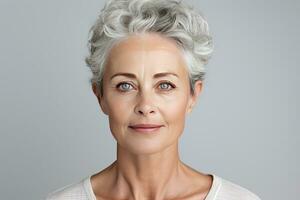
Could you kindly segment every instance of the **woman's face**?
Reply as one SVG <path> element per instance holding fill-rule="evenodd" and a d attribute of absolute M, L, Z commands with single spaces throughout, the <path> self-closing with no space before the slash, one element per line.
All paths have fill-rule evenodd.
<path fill-rule="evenodd" d="M 122 147 L 135 154 L 143 154 L 156 153 L 177 142 L 184 128 L 186 114 L 190 112 L 193 104 L 194 104 L 202 86 L 201 80 L 195 84 L 195 94 L 191 96 L 188 75 L 183 57 L 180 51 L 173 40 L 152 33 L 137 36 L 133 36 L 121 42 L 111 50 L 104 73 L 103 84 L 103 94 L 102 98 L 93 86 L 93 89 L 98 98 L 102 110 L 109 118 L 109 123 L 112 134 L 117 141 Z M 137 124 L 151 124 L 162 125 L 162 127 L 155 131 L 146 133 L 142 133 L 129 127 Z"/>

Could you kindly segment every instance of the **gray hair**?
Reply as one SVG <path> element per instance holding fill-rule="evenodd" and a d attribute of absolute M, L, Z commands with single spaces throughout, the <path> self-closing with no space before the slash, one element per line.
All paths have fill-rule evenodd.
<path fill-rule="evenodd" d="M 213 50 L 212 38 L 209 33 L 209 28 L 206 20 L 200 11 L 197 12 L 191 7 L 183 3 L 182 0 L 108 0 L 105 5 L 96 21 L 89 31 L 92 35 L 89 41 L 88 46 L 90 55 L 85 58 L 86 63 L 93 73 L 93 77 L 90 80 L 91 83 L 96 83 L 101 94 L 103 95 L 103 74 L 106 61 L 110 51 L 114 45 L 134 34 L 149 32 L 153 32 L 158 33 L 165 37 L 174 39 L 182 52 L 188 68 L 190 84 L 190 91 L 194 95 L 194 83 L 198 80 L 204 80 L 205 72 L 204 65 L 207 64 Z"/>

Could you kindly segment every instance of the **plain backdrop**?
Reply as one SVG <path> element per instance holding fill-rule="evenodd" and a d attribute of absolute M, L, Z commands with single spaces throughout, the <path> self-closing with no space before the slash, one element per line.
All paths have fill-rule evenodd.
<path fill-rule="evenodd" d="M 300 4 L 298 0 L 241 0 L 237 1 L 229 0 L 222 1 L 210 0 L 189 0 L 188 3 L 203 12 L 208 21 L 214 41 L 215 49 L 212 58 L 207 66 L 207 75 L 203 92 L 198 101 L 196 107 L 187 119 L 184 132 L 180 139 L 180 152 L 181 160 L 199 171 L 215 174 L 249 189 L 265 200 L 298 199 L 300 192 L 299 132 L 299 64 Z M 88 52 L 87 43 L 89 29 L 96 19 L 105 2 L 98 0 L 53 0 L 49 1 L 35 0 L 1 0 L 0 7 L 0 134 L 0 189 L 1 199 L 10 200 L 22 199 L 31 200 L 44 199 L 49 192 L 82 179 L 103 169 L 116 159 L 116 142 L 111 134 L 106 116 L 102 113 L 89 84 L 91 73 L 83 61 Z"/>

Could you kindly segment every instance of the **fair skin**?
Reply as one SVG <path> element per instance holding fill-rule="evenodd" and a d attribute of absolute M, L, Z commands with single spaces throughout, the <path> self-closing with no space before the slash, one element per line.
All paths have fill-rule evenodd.
<path fill-rule="evenodd" d="M 202 88 L 202 81 L 195 82 L 195 95 L 190 94 L 190 89 L 187 68 L 181 52 L 174 41 L 163 37 L 157 34 L 152 33 L 132 36 L 121 42 L 111 50 L 104 73 L 103 84 L 103 96 L 99 93 L 99 89 L 93 83 L 93 90 L 104 114 L 108 116 L 111 132 L 117 143 L 117 160 L 106 168 L 91 177 L 92 188 L 98 200 L 110 199 L 121 200 L 173 200 L 177 199 L 188 200 L 204 200 L 210 190 L 212 182 L 212 176 L 197 171 L 182 162 L 179 157 L 178 142 L 184 128 L 186 115 L 190 113 L 197 100 Z M 163 125 L 158 131 L 152 134 L 142 134 L 134 131 L 128 126 L 136 123 L 149 123 Z M 163 72 L 170 72 L 176 75 L 167 75 L 154 77 L 154 75 Z M 121 75 L 113 76 L 120 72 L 133 74 L 134 77 Z"/>

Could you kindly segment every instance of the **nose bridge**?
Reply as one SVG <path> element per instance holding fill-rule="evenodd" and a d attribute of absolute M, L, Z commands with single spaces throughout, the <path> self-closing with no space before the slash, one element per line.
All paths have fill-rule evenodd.
<path fill-rule="evenodd" d="M 155 95 L 153 93 L 152 88 L 149 84 L 148 87 L 141 87 L 139 88 L 139 92 L 137 98 L 137 103 L 135 108 L 135 112 L 139 114 L 144 114 L 144 115 L 152 112 L 155 111 L 155 107 L 154 102 Z"/>

